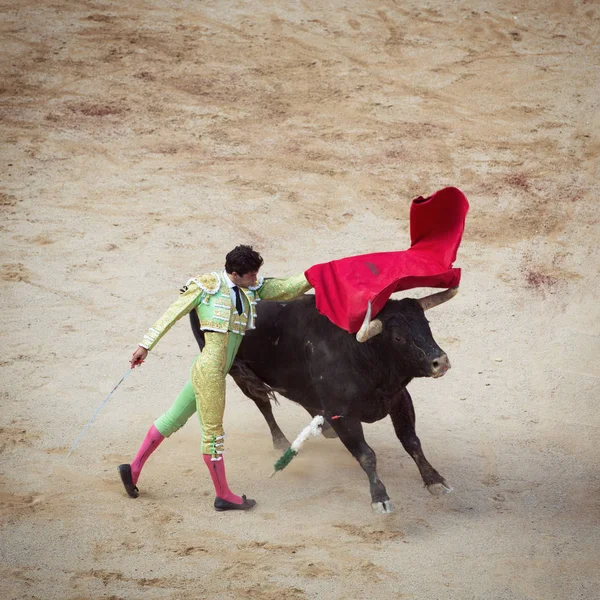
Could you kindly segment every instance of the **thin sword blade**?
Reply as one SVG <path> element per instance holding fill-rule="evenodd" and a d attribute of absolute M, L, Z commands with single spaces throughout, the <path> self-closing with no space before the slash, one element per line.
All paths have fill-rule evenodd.
<path fill-rule="evenodd" d="M 116 390 L 125 379 L 133 370 L 131 367 L 123 376 L 104 400 L 80 433 L 73 444 L 67 456 L 67 458 L 69 457 L 77 445 L 84 433 L 94 420 L 100 411 Z"/>

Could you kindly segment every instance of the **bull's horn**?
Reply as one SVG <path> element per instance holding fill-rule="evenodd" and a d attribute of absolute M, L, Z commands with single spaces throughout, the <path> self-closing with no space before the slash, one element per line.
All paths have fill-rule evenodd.
<path fill-rule="evenodd" d="M 356 334 L 357 341 L 362 343 L 375 336 L 381 333 L 383 328 L 382 322 L 378 318 L 371 322 L 370 320 L 372 311 L 372 306 L 369 300 L 366 316 L 360 329 Z"/>
<path fill-rule="evenodd" d="M 423 298 L 417 300 L 418 301 L 423 310 L 426 311 L 443 303 L 449 300 L 455 296 L 458 292 L 458 285 L 457 287 L 451 288 L 441 292 L 435 293 Z"/>

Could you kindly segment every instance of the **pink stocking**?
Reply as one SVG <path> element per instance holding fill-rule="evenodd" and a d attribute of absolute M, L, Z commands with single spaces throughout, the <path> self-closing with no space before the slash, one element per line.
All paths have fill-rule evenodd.
<path fill-rule="evenodd" d="M 204 454 L 203 457 L 204 461 L 208 468 L 215 488 L 216 496 L 231 503 L 239 504 L 243 504 L 243 499 L 239 496 L 232 493 L 228 486 L 225 473 L 224 460 L 221 454 L 220 460 L 212 460 L 212 456 L 208 454 Z"/>
<path fill-rule="evenodd" d="M 133 484 L 137 484 L 141 471 L 146 461 L 152 453 L 160 444 L 165 438 L 156 428 L 153 424 L 147 434 L 137 454 L 131 464 L 131 469 Z"/>

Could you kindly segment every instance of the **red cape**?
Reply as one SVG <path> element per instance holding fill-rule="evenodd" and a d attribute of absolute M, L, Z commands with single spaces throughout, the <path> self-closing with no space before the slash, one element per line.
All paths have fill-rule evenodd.
<path fill-rule="evenodd" d="M 417 287 L 448 288 L 458 286 L 462 270 L 452 267 L 461 241 L 469 205 L 463 193 L 456 188 L 447 187 L 427 198 L 419 197 L 414 199 L 410 207 L 410 224 L 411 246 L 405 251 L 375 253 L 349 257 L 313 266 L 304 273 L 315 290 L 317 310 L 339 327 L 351 333 L 358 331 L 364 319 L 369 299 L 372 303 L 372 318 L 382 309 L 392 293 Z"/>

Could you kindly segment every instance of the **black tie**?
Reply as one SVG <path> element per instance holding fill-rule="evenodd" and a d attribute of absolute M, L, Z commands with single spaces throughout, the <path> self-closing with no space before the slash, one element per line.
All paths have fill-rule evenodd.
<path fill-rule="evenodd" d="M 236 310 L 240 316 L 243 312 L 243 305 L 240 293 L 239 288 L 238 286 L 233 286 L 233 290 L 235 291 L 236 299 Z"/>

